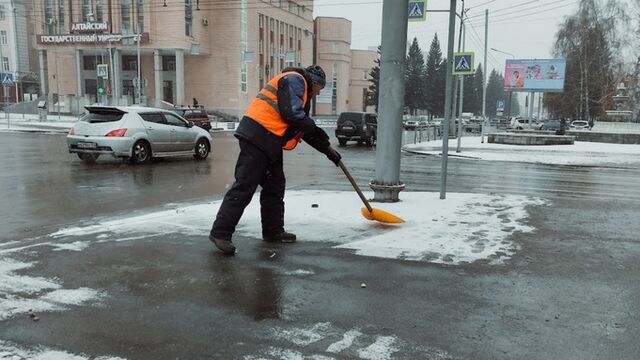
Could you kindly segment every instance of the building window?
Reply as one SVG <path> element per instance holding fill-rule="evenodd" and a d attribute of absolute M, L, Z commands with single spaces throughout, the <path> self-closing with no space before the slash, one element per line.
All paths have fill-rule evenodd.
<path fill-rule="evenodd" d="M 59 1 L 58 4 L 58 22 L 57 20 L 58 26 L 58 33 L 64 33 L 65 31 L 65 14 L 64 1 Z"/>
<path fill-rule="evenodd" d="M 131 34 L 131 11 L 132 9 L 131 4 L 131 0 L 122 0 L 121 5 L 121 11 L 122 29 L 122 33 L 125 34 Z"/>
<path fill-rule="evenodd" d="M 137 33 L 139 34 L 144 32 L 144 0 L 137 0 L 137 10 L 136 8 L 137 16 Z"/>
<path fill-rule="evenodd" d="M 369 75 L 367 70 L 363 70 L 363 80 L 368 80 L 368 77 Z"/>
<path fill-rule="evenodd" d="M 175 56 L 162 56 L 162 67 L 163 71 L 175 71 L 176 69 L 176 61 Z"/>
<path fill-rule="evenodd" d="M 83 69 L 86 70 L 96 70 L 97 68 L 97 61 L 96 57 L 92 56 L 84 56 L 83 59 Z"/>
<path fill-rule="evenodd" d="M 6 5 L 2 4 L 0 6 L 0 20 L 5 20 L 6 16 L 5 10 L 5 6 Z"/>
<path fill-rule="evenodd" d="M 331 99 L 332 107 L 332 113 L 333 115 L 337 114 L 337 92 L 338 70 L 338 65 L 337 63 L 333 63 L 332 70 L 332 101 Z"/>
<path fill-rule="evenodd" d="M 367 103 L 368 95 L 368 89 L 366 88 L 362 88 L 362 111 L 365 112 L 366 112 Z"/>
<path fill-rule="evenodd" d="M 82 20 L 85 22 L 87 22 L 91 20 L 90 18 L 91 10 L 91 1 L 89 0 L 82 0 L 81 11 L 82 9 Z"/>
<path fill-rule="evenodd" d="M 55 22 L 54 13 L 53 0 L 44 0 L 44 25 L 44 31 L 45 35 L 53 35 L 55 32 Z M 4 20 L 4 5 L 0 5 L 0 18 Z"/>
<path fill-rule="evenodd" d="M 2 59 L 3 71 L 9 71 L 9 58 L 7 57 L 3 57 Z"/>
<path fill-rule="evenodd" d="M 1 31 L 0 32 L 0 44 L 4 46 L 5 45 L 7 45 L 7 32 L 3 30 Z"/>
<path fill-rule="evenodd" d="M 122 58 L 122 70 L 125 71 L 137 71 L 137 56 L 135 55 L 123 55 Z"/>
<path fill-rule="evenodd" d="M 193 36 L 193 13 L 192 0 L 185 0 L 185 35 L 188 36 Z"/>
<path fill-rule="evenodd" d="M 335 54 L 337 54 L 339 50 L 339 43 L 337 42 L 333 42 L 332 47 L 332 52 Z"/>
<path fill-rule="evenodd" d="M 97 22 L 101 22 L 104 21 L 104 0 L 96 0 L 96 14 L 95 18 Z"/>

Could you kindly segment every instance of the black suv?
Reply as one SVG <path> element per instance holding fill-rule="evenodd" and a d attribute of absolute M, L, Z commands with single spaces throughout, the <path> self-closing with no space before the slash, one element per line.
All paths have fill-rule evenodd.
<path fill-rule="evenodd" d="M 342 112 L 337 121 L 337 126 L 335 132 L 337 138 L 340 146 L 345 146 L 348 141 L 356 141 L 360 144 L 364 143 L 368 146 L 373 146 L 377 137 L 377 115 L 373 113 L 357 112 Z"/>

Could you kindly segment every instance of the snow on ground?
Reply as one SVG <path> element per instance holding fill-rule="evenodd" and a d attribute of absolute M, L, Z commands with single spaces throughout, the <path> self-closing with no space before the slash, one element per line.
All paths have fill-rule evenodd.
<path fill-rule="evenodd" d="M 535 231 L 528 223 L 527 206 L 543 206 L 547 203 L 541 199 L 522 196 L 449 193 L 446 200 L 439 200 L 439 193 L 419 192 L 401 192 L 401 202 L 371 205 L 404 218 L 407 223 L 396 225 L 382 224 L 364 219 L 360 214 L 361 202 L 355 192 L 319 191 L 289 191 L 286 195 L 286 210 L 285 219 L 288 230 L 296 232 L 300 242 L 310 241 L 325 242 L 338 251 L 351 251 L 357 255 L 456 265 L 482 260 L 494 265 L 500 265 L 519 249 L 512 237 L 513 233 Z M 37 263 L 15 259 L 32 257 L 36 247 L 51 247 L 55 251 L 69 251 L 80 252 L 92 245 L 111 241 L 130 241 L 171 234 L 182 234 L 205 238 L 221 202 L 217 201 L 203 204 L 172 205 L 123 217 L 108 217 L 89 223 L 61 229 L 49 235 L 52 240 L 26 246 L 14 241 L 0 244 L 0 322 L 16 316 L 34 316 L 41 312 L 71 310 L 73 306 L 93 306 L 108 295 L 95 289 L 83 287 L 72 289 L 64 288 L 62 279 L 43 277 L 27 273 Z M 293 329 L 276 329 L 267 336 L 290 342 L 290 346 L 283 348 L 272 347 L 262 350 L 259 355 L 248 355 L 245 359 L 265 358 L 296 359 L 306 358 L 298 349 L 314 344 L 327 343 L 328 347 L 312 359 L 333 359 L 325 354 L 349 354 L 365 359 L 389 359 L 402 345 L 397 337 L 388 335 L 364 335 L 356 329 L 349 329 L 345 334 L 338 332 L 330 323 L 318 323 L 309 328 Z M 0 358 L 16 358 L 70 360 L 82 360 L 88 357 L 42 347 L 28 349 L 0 340 Z M 249 206 L 236 230 L 244 237 L 261 238 L 259 201 L 256 197 Z M 313 276 L 315 272 L 303 269 L 282 271 L 286 276 Z M 251 242 L 235 241 L 241 253 L 245 247 L 256 245 Z M 117 360 L 120 358 L 102 357 L 101 360 Z M 426 349 L 439 353 L 439 349 Z"/>
<path fill-rule="evenodd" d="M 296 233 L 300 241 L 332 242 L 336 248 L 353 250 L 358 255 L 438 263 L 455 264 L 485 260 L 498 264 L 514 253 L 516 246 L 509 238 L 515 232 L 529 232 L 535 230 L 525 224 L 527 217 L 526 207 L 530 205 L 544 205 L 543 200 L 522 196 L 449 193 L 446 200 L 439 200 L 439 193 L 413 192 L 401 192 L 401 202 L 380 204 L 373 203 L 372 206 L 388 211 L 405 219 L 407 223 L 399 225 L 388 225 L 366 220 L 360 214 L 361 202 L 354 192 L 308 191 L 288 191 L 286 195 L 285 225 L 287 229 Z M 211 203 L 187 205 L 118 218 L 107 218 L 97 223 L 65 228 L 50 235 L 55 238 L 76 243 L 79 236 L 90 237 L 96 242 L 129 240 L 175 233 L 206 237 L 221 201 Z M 239 235 L 261 238 L 259 200 L 254 199 L 245 212 L 237 228 Z M 240 249 L 251 244 L 236 242 Z"/>
<path fill-rule="evenodd" d="M 480 143 L 480 137 L 463 137 L 461 141 L 461 152 L 457 154 L 457 139 L 450 139 L 448 152 L 449 156 L 457 156 L 482 160 L 522 162 L 561 165 L 607 166 L 640 165 L 640 145 L 630 144 L 618 144 L 587 142 L 580 142 L 576 141 L 574 145 L 550 145 L 530 146 L 487 143 Z M 403 148 L 407 151 L 428 155 L 441 155 L 442 140 L 407 145 Z"/>
<path fill-rule="evenodd" d="M 82 355 L 76 355 L 63 351 L 55 350 L 40 346 L 33 349 L 28 349 L 22 348 L 14 344 L 0 340 L 0 359 L 11 359 L 20 360 L 24 359 L 35 360 L 87 360 L 91 359 L 98 360 L 126 360 L 122 358 L 109 356 L 89 357 Z"/>

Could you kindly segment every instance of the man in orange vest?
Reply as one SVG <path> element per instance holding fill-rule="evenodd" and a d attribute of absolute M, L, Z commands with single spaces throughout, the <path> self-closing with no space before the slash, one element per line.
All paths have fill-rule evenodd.
<path fill-rule="evenodd" d="M 285 179 L 283 168 L 283 149 L 291 150 L 302 140 L 324 154 L 337 165 L 341 158 L 338 152 L 331 148 L 328 135 L 309 117 L 311 100 L 317 95 L 325 85 L 325 74 L 320 66 L 315 65 L 305 68 L 287 68 L 268 82 L 248 107 L 235 133 L 239 141 L 240 151 L 235 170 L 235 182 L 225 195 L 208 238 L 225 254 L 235 254 L 236 249 L 231 240 L 232 236 L 244 210 L 251 200 L 258 186 L 263 187 L 260 196 L 262 231 L 264 241 L 294 243 L 297 236 L 284 230 L 284 207 Z"/>

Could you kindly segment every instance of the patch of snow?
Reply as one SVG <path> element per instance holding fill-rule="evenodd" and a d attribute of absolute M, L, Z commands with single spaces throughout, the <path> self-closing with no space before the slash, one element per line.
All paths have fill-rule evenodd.
<path fill-rule="evenodd" d="M 277 328 L 273 330 L 273 336 L 278 339 L 290 341 L 292 343 L 299 346 L 306 346 L 316 342 L 324 338 L 332 325 L 329 323 L 318 323 L 309 329 L 297 328 L 285 329 Z"/>
<path fill-rule="evenodd" d="M 372 204 L 405 219 L 407 223 L 396 225 L 382 224 L 364 219 L 360 213 L 362 204 L 354 192 L 323 191 L 287 191 L 285 199 L 286 206 L 285 219 L 286 228 L 298 234 L 298 241 L 314 241 L 335 243 L 337 248 L 352 249 L 359 255 L 453 264 L 487 259 L 498 265 L 518 249 L 508 238 L 515 232 L 530 232 L 535 229 L 522 224 L 529 218 L 525 207 L 546 204 L 542 200 L 525 196 L 449 193 L 446 200 L 439 200 L 439 193 L 419 192 L 403 192 L 399 203 Z M 172 209 L 166 209 L 134 216 L 107 219 L 95 224 L 65 228 L 50 235 L 55 238 L 95 235 L 105 241 L 120 241 L 162 236 L 172 233 L 206 238 L 221 201 L 211 203 L 189 205 Z M 261 227 L 259 202 L 257 196 L 245 210 L 237 229 L 238 235 L 261 238 Z"/>
<path fill-rule="evenodd" d="M 448 156 L 459 156 L 473 158 L 482 160 L 539 163 L 557 165 L 568 165 L 601 166 L 640 164 L 640 145 L 632 144 L 617 144 L 575 141 L 574 145 L 513 145 L 489 143 L 480 143 L 480 137 L 463 137 L 461 143 L 461 153 L 456 153 L 457 139 L 450 139 Z M 405 149 L 412 152 L 430 155 L 441 155 L 442 141 L 439 140 L 406 145 Z"/>
<path fill-rule="evenodd" d="M 388 360 L 392 358 L 392 353 L 399 351 L 394 345 L 397 339 L 395 336 L 379 336 L 374 343 L 366 348 L 359 351 L 358 352 L 359 357 L 363 359 L 374 360 Z"/>
<path fill-rule="evenodd" d="M 329 346 L 326 351 L 332 353 L 339 353 L 346 349 L 350 348 L 353 344 L 354 340 L 364 334 L 356 330 L 349 330 L 343 335 L 343 339 L 330 345 Z"/>
<path fill-rule="evenodd" d="M 91 359 L 100 360 L 127 360 L 122 358 L 110 356 L 89 357 L 82 355 L 76 355 L 63 351 L 55 350 L 40 346 L 33 349 L 26 349 L 18 347 L 18 346 L 5 341 L 0 340 L 0 359 L 10 359 L 21 360 L 25 359 L 34 360 L 87 360 Z"/>
<path fill-rule="evenodd" d="M 303 276 L 310 275 L 314 275 L 315 273 L 315 272 L 308 270 L 301 269 L 297 269 L 297 270 L 290 271 L 286 271 L 285 270 L 284 275 Z"/>
<path fill-rule="evenodd" d="M 100 295 L 98 291 L 86 288 L 72 289 L 62 289 L 62 285 L 56 280 L 39 277 L 20 275 L 15 272 L 30 268 L 35 264 L 17 261 L 6 257 L 0 257 L 0 321 L 20 314 L 67 310 L 67 305 L 80 305 L 87 302 L 99 299 Z"/>
<path fill-rule="evenodd" d="M 90 244 L 86 242 L 78 241 L 71 243 L 60 243 L 52 244 L 53 248 L 54 247 L 53 251 L 81 251 L 88 247 Z"/>

